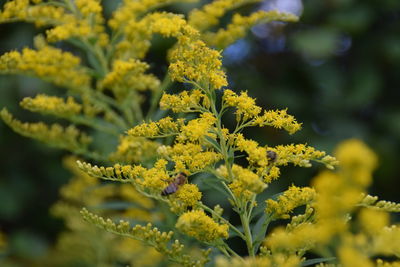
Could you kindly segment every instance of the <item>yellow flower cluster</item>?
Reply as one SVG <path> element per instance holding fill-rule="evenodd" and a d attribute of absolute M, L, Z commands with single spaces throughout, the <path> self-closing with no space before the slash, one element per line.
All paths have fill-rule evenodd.
<path fill-rule="evenodd" d="M 238 149 L 240 151 L 245 151 L 248 155 L 247 159 L 250 165 L 254 166 L 254 167 L 263 169 L 264 168 L 268 165 L 269 161 L 267 157 L 267 149 L 263 147 L 259 146 L 259 145 L 256 141 L 252 140 L 245 139 L 243 135 L 238 133 L 235 137 L 235 145 Z"/>
<path fill-rule="evenodd" d="M 34 22 L 36 26 L 55 25 L 66 22 L 74 18 L 72 15 L 65 12 L 65 9 L 61 7 L 49 5 L 30 5 L 29 0 L 15 0 L 6 2 L 1 11 L 0 12 L 0 23 L 16 21 L 23 21 Z M 36 3 L 34 4 L 38 4 L 42 1 L 30 1 Z"/>
<path fill-rule="evenodd" d="M 166 169 L 167 161 L 163 159 L 159 159 L 155 164 L 153 168 L 143 170 L 140 177 L 135 181 L 139 187 L 143 190 L 154 194 L 158 194 L 162 192 L 168 184 L 167 182 L 170 178 L 170 177 Z"/>
<path fill-rule="evenodd" d="M 296 132 L 301 129 L 301 123 L 298 123 L 294 117 L 288 114 L 286 109 L 282 110 L 278 110 L 274 111 L 272 110 L 266 111 L 262 114 L 264 115 L 259 116 L 253 120 L 251 126 L 257 126 L 261 127 L 266 126 L 270 126 L 274 127 L 278 129 L 283 129 L 292 134 Z"/>
<path fill-rule="evenodd" d="M 116 151 L 110 155 L 110 160 L 116 162 L 130 163 L 130 164 L 134 163 L 147 162 L 155 158 L 157 154 L 157 150 L 160 145 L 156 142 L 148 140 L 146 138 L 130 136 L 120 136 L 119 144 Z"/>
<path fill-rule="evenodd" d="M 171 63 L 169 67 L 169 72 L 173 80 L 184 82 L 194 82 L 200 86 L 208 87 L 215 90 L 227 86 L 226 74 L 221 68 L 222 65 L 220 52 L 209 48 L 200 40 L 191 41 L 184 39 L 171 53 L 170 57 L 171 59 Z"/>
<path fill-rule="evenodd" d="M 340 146 L 335 150 L 335 154 L 339 160 L 343 171 L 348 173 L 346 175 L 350 176 L 353 181 L 354 182 L 363 186 L 367 186 L 371 183 L 372 177 L 372 172 L 377 166 L 377 157 L 374 152 L 364 145 L 360 140 L 356 139 L 349 139 Z"/>
<path fill-rule="evenodd" d="M 27 48 L 23 49 L 21 53 L 14 51 L 6 53 L 0 57 L 0 73 L 24 74 L 38 77 L 46 81 L 52 82 L 61 86 L 78 91 L 82 88 L 86 88 L 89 87 L 90 77 L 85 70 L 80 64 L 80 59 L 68 52 L 63 52 L 62 50 L 48 46 L 44 46 L 38 50 L 34 50 Z"/>
<path fill-rule="evenodd" d="M 85 134 L 79 131 L 75 126 L 71 125 L 65 128 L 58 124 L 47 125 L 43 122 L 35 123 L 24 123 L 12 117 L 12 116 L 5 108 L 0 112 L 0 116 L 6 124 L 16 132 L 24 136 L 39 140 L 50 145 L 65 149 L 80 154 L 87 152 L 86 149 L 89 143 L 91 143 L 91 138 Z"/>
<path fill-rule="evenodd" d="M 177 229 L 178 229 L 184 233 L 201 241 L 210 243 L 215 242 L 219 239 L 228 237 L 228 232 L 229 226 L 225 224 L 219 224 L 214 221 L 211 217 L 207 216 L 203 210 L 193 210 L 182 214 L 178 219 L 176 225 Z"/>
<path fill-rule="evenodd" d="M 309 204 L 315 200 L 316 194 L 315 190 L 311 188 L 307 187 L 299 188 L 301 187 L 291 186 L 288 190 L 278 197 L 276 201 L 271 199 L 266 200 L 267 207 L 265 211 L 266 213 L 270 214 L 271 217 L 278 218 L 286 219 L 290 218 L 290 214 L 297 207 Z"/>
<path fill-rule="evenodd" d="M 105 32 L 104 21 L 102 14 L 102 7 L 99 0 L 77 0 L 67 8 L 73 13 L 73 16 L 64 17 L 63 23 L 53 28 L 46 31 L 48 41 L 53 42 L 65 40 L 75 37 L 87 39 L 90 39 L 92 43 L 96 43 L 98 41 L 101 46 L 104 46 L 108 44 L 108 36 Z"/>
<path fill-rule="evenodd" d="M 310 161 L 315 161 L 320 162 L 330 169 L 333 169 L 333 166 L 337 165 L 338 161 L 332 156 L 327 156 L 325 152 L 317 150 L 315 148 L 308 146 L 304 144 L 292 144 L 288 145 L 280 145 L 273 148 L 267 148 L 272 151 L 273 151 L 277 154 L 277 158 L 274 164 L 279 166 L 282 165 L 286 165 L 290 162 L 296 166 L 307 167 L 311 167 Z"/>
<path fill-rule="evenodd" d="M 200 9 L 195 9 L 190 13 L 188 18 L 189 24 L 200 31 L 204 31 L 215 25 L 219 24 L 219 19 L 228 11 L 236 8 L 242 5 L 252 3 L 259 2 L 262 0 L 216 0 L 204 6 Z"/>
<path fill-rule="evenodd" d="M 317 253 L 321 252 L 318 248 L 329 244 L 338 258 L 338 263 L 344 266 L 352 266 L 362 264 L 362 266 L 376 266 L 370 258 L 380 256 L 388 257 L 399 254 L 400 240 L 400 231 L 396 226 L 388 227 L 390 222 L 388 213 L 383 210 L 370 209 L 366 207 L 361 209 L 357 216 L 357 227 L 351 227 L 352 215 L 360 202 L 366 204 L 370 202 L 375 203 L 377 199 L 372 197 L 363 197 L 362 193 L 369 184 L 368 180 L 364 180 L 360 183 L 357 173 L 362 165 L 371 172 L 376 165 L 376 155 L 366 146 L 361 141 L 349 140 L 342 143 L 337 149 L 338 153 L 336 155 L 339 161 L 348 162 L 336 173 L 325 171 L 316 177 L 314 183 L 317 194 L 315 202 L 311 204 L 313 208 L 307 207 L 304 216 L 293 217 L 294 224 L 287 229 L 279 228 L 264 242 L 272 252 L 277 251 L 281 252 L 294 253 L 298 252 L 303 254 L 306 250 L 313 249 Z M 384 260 L 378 259 L 376 263 L 379 266 L 386 266 Z M 354 158 L 347 156 L 351 152 Z"/>
<path fill-rule="evenodd" d="M 225 48 L 239 39 L 244 37 L 248 29 L 257 24 L 261 23 L 265 23 L 273 21 L 294 22 L 298 21 L 298 17 L 292 14 L 288 13 L 282 13 L 276 10 L 268 11 L 264 11 L 260 10 L 260 11 L 255 12 L 248 16 L 243 16 L 239 14 L 235 14 L 232 19 L 232 23 L 229 24 L 226 29 L 221 29 L 214 33 L 210 32 L 205 33 L 203 37 L 206 43 L 211 46 L 219 48 Z"/>
<path fill-rule="evenodd" d="M 47 96 L 43 94 L 39 94 L 33 98 L 27 97 L 23 99 L 20 103 L 22 107 L 33 112 L 37 112 L 45 114 L 49 114 L 54 115 L 60 117 L 70 117 L 79 114 L 82 109 L 82 106 L 76 102 L 73 97 L 68 97 L 65 102 L 63 98 Z"/>
<path fill-rule="evenodd" d="M 152 138 L 163 137 L 171 135 L 175 135 L 178 134 L 180 128 L 184 123 L 184 119 L 178 119 L 177 121 L 173 121 L 171 117 L 166 117 L 156 122 L 144 123 L 140 125 L 134 127 L 128 131 L 128 135 L 139 137 L 145 137 Z"/>
<path fill-rule="evenodd" d="M 177 2 L 194 2 L 198 0 L 143 0 L 139 2 L 137 1 L 123 0 L 123 4 L 113 13 L 113 17 L 109 20 L 109 25 L 114 29 L 127 27 L 128 22 L 137 20 L 141 16 L 142 16 L 146 13 L 158 8 Z"/>
<path fill-rule="evenodd" d="M 207 110 L 210 106 L 210 102 L 206 95 L 199 90 L 195 89 L 188 92 L 189 91 L 184 91 L 176 95 L 172 95 L 170 94 L 164 93 L 160 101 L 160 108 L 165 110 L 170 108 L 174 113 L 185 112 L 200 112 L 203 108 Z"/>
<path fill-rule="evenodd" d="M 198 144 L 188 143 L 186 144 L 178 143 L 173 146 L 168 146 L 160 147 L 159 151 L 158 151 L 160 155 L 174 162 L 175 166 L 175 170 L 178 172 L 183 172 L 187 170 L 192 173 L 202 170 L 206 167 L 216 163 L 220 160 L 222 156 L 220 154 L 213 151 L 204 151 L 203 147 Z"/>
<path fill-rule="evenodd" d="M 292 255 L 288 256 L 281 254 L 274 254 L 273 256 L 265 257 L 254 257 L 240 258 L 236 257 L 229 259 L 221 256 L 217 257 L 216 262 L 216 267 L 276 267 L 296 267 L 301 266 L 301 258 L 296 255 Z"/>
<path fill-rule="evenodd" d="M 200 118 L 191 120 L 185 125 L 180 128 L 180 132 L 177 138 L 177 142 L 182 142 L 187 141 L 196 143 L 201 142 L 203 138 L 209 136 L 211 137 L 216 135 L 211 133 L 210 133 L 214 125 L 217 120 L 211 112 L 201 113 Z"/>
<path fill-rule="evenodd" d="M 172 197 L 170 201 L 171 210 L 176 213 L 181 213 L 185 211 L 190 207 L 195 207 L 200 200 L 202 196 L 202 194 L 196 184 L 183 184 L 176 193 L 172 195 Z"/>
<path fill-rule="evenodd" d="M 100 84 L 100 88 L 102 89 L 106 88 L 110 89 L 118 100 L 122 100 L 126 98 L 132 91 L 137 91 L 154 90 L 160 86 L 160 82 L 154 75 L 150 74 L 145 74 L 145 71 L 148 70 L 149 66 L 147 63 L 137 60 L 131 59 L 127 61 L 119 60 L 114 61 L 112 70 L 104 77 Z"/>
<path fill-rule="evenodd" d="M 255 104 L 255 99 L 248 96 L 246 92 L 241 92 L 239 96 L 234 92 L 232 90 L 226 89 L 223 95 L 223 104 L 229 107 L 236 107 L 236 119 L 238 122 L 243 121 L 243 122 L 256 117 L 261 112 L 261 108 Z"/>
<path fill-rule="evenodd" d="M 233 175 L 233 181 L 228 185 L 236 197 L 244 201 L 249 201 L 254 195 L 262 192 L 267 186 L 265 183 L 263 183 L 258 175 L 248 169 L 242 167 L 238 165 L 233 165 L 232 171 Z M 224 175 L 227 177 L 227 174 Z"/>

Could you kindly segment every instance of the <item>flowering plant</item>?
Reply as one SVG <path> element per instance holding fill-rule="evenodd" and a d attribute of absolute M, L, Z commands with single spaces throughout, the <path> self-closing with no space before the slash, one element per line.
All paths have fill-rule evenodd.
<path fill-rule="evenodd" d="M 66 150 L 80 157 L 76 162 L 80 172 L 70 165 L 77 175 L 62 191 L 64 201 L 55 205 L 54 212 L 69 221 L 71 232 L 86 233 L 97 242 L 113 239 L 104 249 L 115 252 L 112 257 L 100 259 L 103 265 L 122 261 L 137 264 L 138 258 L 121 253 L 124 240 L 91 232 L 94 225 L 111 233 L 143 242 L 162 254 L 160 262 L 166 259 L 184 266 L 204 266 L 213 257 L 217 266 L 302 266 L 333 261 L 351 267 L 355 261 L 362 261 L 364 266 L 373 266 L 372 257 L 399 256 L 400 230 L 389 226 L 388 212 L 400 212 L 399 204 L 381 201 L 365 193 L 377 161 L 374 153 L 358 140 L 350 140 L 338 147 L 336 158 L 305 144 L 267 146 L 245 137 L 244 130 L 249 127 L 273 127 L 294 134 L 302 127 L 286 110 L 264 110 L 244 91 L 230 90 L 219 51 L 245 35 L 247 29 L 256 24 L 276 20 L 289 22 L 298 20 L 296 16 L 276 11 L 258 11 L 246 16 L 234 13 L 231 23 L 224 29 L 211 30 L 227 12 L 258 0 L 218 0 L 190 12 L 189 17 L 153 10 L 178 1 L 164 0 L 123 1 L 105 25 L 100 1 L 92 0 L 39 1 L 17 0 L 7 2 L 0 14 L 0 22 L 27 21 L 49 28 L 35 39 L 35 49 L 26 48 L 21 52 L 13 51 L 0 56 L 0 73 L 32 75 L 67 89 L 66 98 L 43 95 L 22 99 L 21 106 L 31 111 L 58 117 L 72 123 L 66 127 L 58 124 L 22 123 L 3 108 L 1 118 L 16 132 Z M 273 197 L 268 191 L 268 186 L 280 177 L 280 169 L 289 164 L 309 168 L 314 161 L 333 171 L 339 160 L 342 165 L 337 172 L 325 171 L 315 178 L 313 187 L 293 187 Z M 150 72 L 152 66 L 144 61 L 154 34 L 175 38 L 176 42 L 168 53 L 168 71 L 162 80 Z M 83 58 L 51 45 L 63 41 L 85 52 Z M 110 197 L 130 204 L 117 213 L 104 207 Z M 271 222 L 289 218 L 286 227 L 267 232 Z M 227 217 L 222 204 L 226 199 L 238 219 Z M 212 205 L 209 198 L 215 191 L 224 196 L 220 204 Z M 76 208 L 86 206 L 80 213 L 90 224 L 77 223 Z M 360 230 L 353 233 L 351 214 L 356 212 Z M 233 240 L 240 240 L 247 252 L 239 252 L 232 247 Z M 235 126 L 228 128 L 226 121 L 228 114 L 234 114 Z M 113 149 L 107 141 L 111 137 L 120 141 Z M 390 266 L 382 260 L 377 258 L 376 265 Z M 309 251 L 322 257 L 308 259 Z M 70 239 L 80 243 L 79 234 Z M 86 133 L 80 130 L 83 126 L 90 130 Z M 171 93 L 175 87 L 185 88 Z M 119 187 L 109 181 L 123 183 Z M 101 184 L 92 177 L 104 180 Z"/>

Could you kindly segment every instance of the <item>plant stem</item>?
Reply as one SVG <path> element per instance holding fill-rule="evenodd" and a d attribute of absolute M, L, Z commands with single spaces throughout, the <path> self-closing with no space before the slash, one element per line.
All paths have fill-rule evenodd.
<path fill-rule="evenodd" d="M 249 224 L 249 222 L 247 214 L 244 213 L 246 212 L 242 212 L 238 215 L 240 215 L 240 217 L 244 231 L 246 238 L 246 243 L 248 250 L 249 256 L 254 257 L 254 252 L 253 247 L 252 236 Z"/>

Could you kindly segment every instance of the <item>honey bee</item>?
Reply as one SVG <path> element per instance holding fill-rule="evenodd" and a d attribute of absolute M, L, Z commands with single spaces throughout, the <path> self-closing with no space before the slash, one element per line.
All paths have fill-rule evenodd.
<path fill-rule="evenodd" d="M 277 158 L 277 153 L 271 150 L 267 150 L 267 157 L 268 161 L 273 162 L 275 162 Z"/>
<path fill-rule="evenodd" d="M 185 173 L 181 172 L 180 172 L 170 184 L 166 187 L 164 189 L 161 193 L 162 196 L 166 196 L 175 193 L 179 188 L 179 187 L 187 183 L 187 176 Z"/>

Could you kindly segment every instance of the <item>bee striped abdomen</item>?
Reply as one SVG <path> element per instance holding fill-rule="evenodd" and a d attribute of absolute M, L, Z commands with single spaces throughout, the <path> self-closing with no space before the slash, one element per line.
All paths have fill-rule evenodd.
<path fill-rule="evenodd" d="M 178 185 L 174 183 L 172 183 L 166 187 L 162 192 L 161 195 L 165 196 L 168 195 L 175 193 L 178 189 Z"/>
<path fill-rule="evenodd" d="M 175 177 L 174 181 L 171 182 L 161 193 L 162 196 L 166 196 L 175 193 L 179 188 L 179 187 L 187 182 L 187 177 L 185 173 L 181 172 Z"/>

